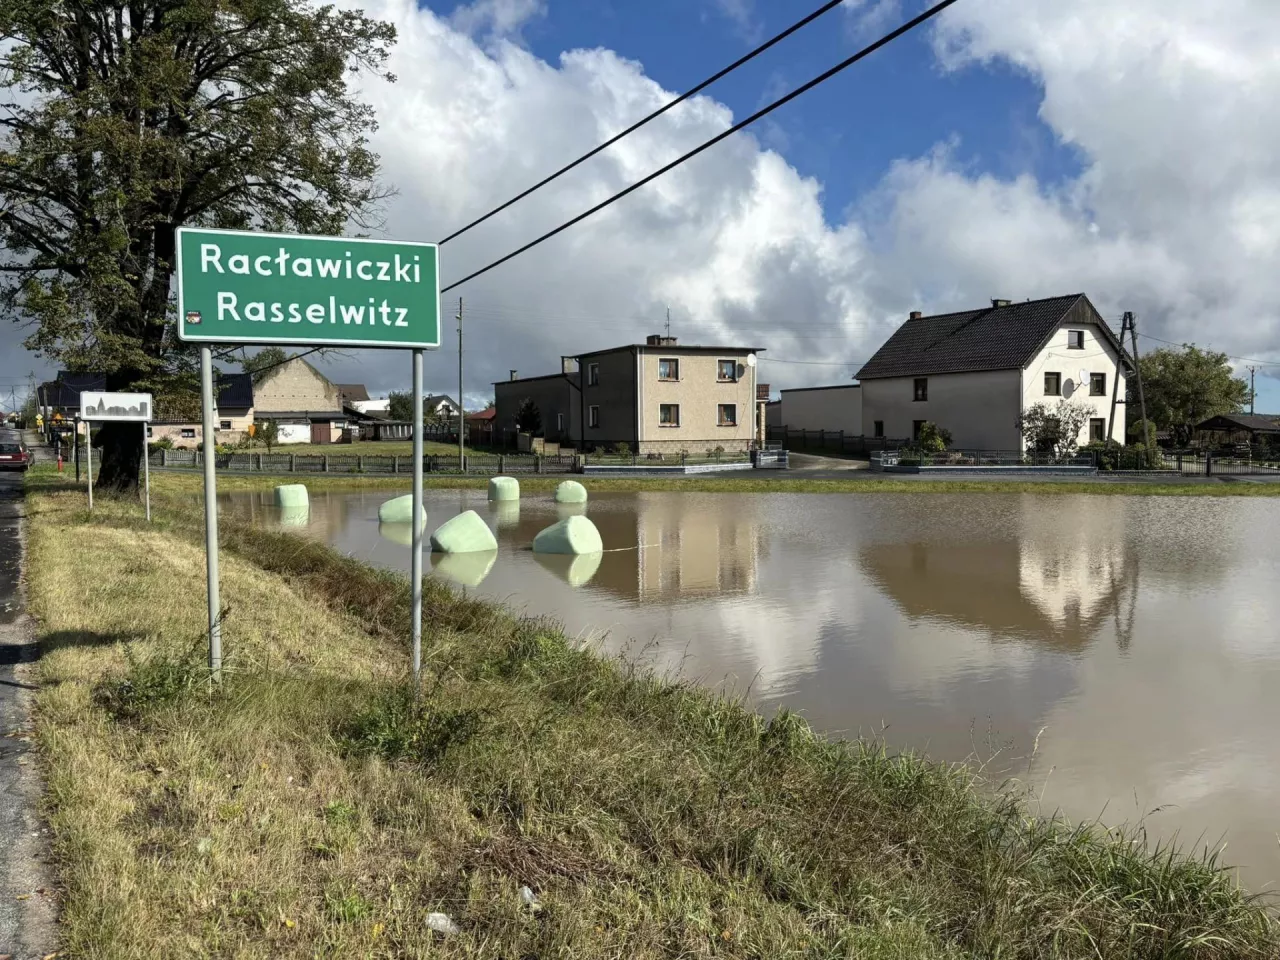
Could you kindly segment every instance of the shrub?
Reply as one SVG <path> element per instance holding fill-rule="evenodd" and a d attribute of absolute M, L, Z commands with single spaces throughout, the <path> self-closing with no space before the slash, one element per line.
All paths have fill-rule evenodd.
<path fill-rule="evenodd" d="M 950 447 L 952 440 L 952 435 L 950 431 L 931 422 L 926 422 L 922 425 L 914 445 L 923 452 L 930 453 L 942 453 Z"/>
<path fill-rule="evenodd" d="M 613 445 L 611 452 L 618 456 L 628 456 L 632 453 L 630 444 L 627 442 L 620 442 Z"/>

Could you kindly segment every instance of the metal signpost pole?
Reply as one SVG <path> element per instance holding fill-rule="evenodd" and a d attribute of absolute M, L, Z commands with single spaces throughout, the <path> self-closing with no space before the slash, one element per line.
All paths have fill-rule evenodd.
<path fill-rule="evenodd" d="M 143 444 L 142 448 L 143 464 L 145 484 L 145 504 L 146 518 L 147 522 L 151 522 L 151 516 L 149 492 L 149 452 L 147 440 L 147 424 L 145 421 L 141 424 Z"/>
<path fill-rule="evenodd" d="M 86 432 L 86 462 L 87 478 L 89 511 L 92 512 L 93 506 L 93 479 L 91 445 L 91 433 L 92 421 L 85 420 Z"/>
<path fill-rule="evenodd" d="M 209 666 L 212 680 L 216 683 L 221 681 L 222 656 L 219 615 L 220 608 L 218 562 L 218 527 L 216 491 L 214 430 L 211 347 L 203 343 L 200 348 L 202 424 L 204 459 L 204 475 L 209 643 Z"/>
<path fill-rule="evenodd" d="M 412 378 L 414 427 L 413 442 L 412 526 L 411 583 L 411 619 L 412 665 L 416 695 L 419 689 L 421 661 L 422 571 L 422 537 L 424 524 L 422 499 L 423 479 L 423 350 L 414 348 L 412 362 Z"/>

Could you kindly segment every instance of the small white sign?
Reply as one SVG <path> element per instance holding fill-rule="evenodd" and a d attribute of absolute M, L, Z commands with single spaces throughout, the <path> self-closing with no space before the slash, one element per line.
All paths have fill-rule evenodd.
<path fill-rule="evenodd" d="M 152 395 L 148 393 L 122 393 L 83 391 L 80 396 L 81 402 L 81 419 L 96 421 L 120 421 L 149 422 L 152 417 Z"/>

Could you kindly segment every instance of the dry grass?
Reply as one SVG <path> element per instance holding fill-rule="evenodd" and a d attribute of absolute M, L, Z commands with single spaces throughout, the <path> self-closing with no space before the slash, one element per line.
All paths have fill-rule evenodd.
<path fill-rule="evenodd" d="M 1213 864 L 1171 853 L 1152 856 L 1126 838 L 1029 818 L 1015 797 L 980 790 L 965 772 L 891 754 L 874 744 L 826 743 L 788 713 L 767 722 L 735 703 L 645 675 L 571 647 L 553 625 L 525 620 L 428 582 L 425 601 L 425 684 L 417 705 L 406 682 L 407 582 L 288 535 L 225 525 L 222 573 L 228 672 L 218 692 L 202 682 L 203 574 L 198 518 L 180 499 L 160 504 L 154 529 L 140 524 L 136 505 L 105 501 L 90 519 L 77 492 L 32 494 L 31 595 L 46 645 L 38 714 L 62 882 L 66 947 L 76 957 L 301 957 L 648 958 L 1275 957 L 1280 951 L 1275 925 Z M 446 911 L 462 930 L 448 937 L 429 932 L 427 916 Z M 538 892 L 541 910 L 521 901 L 524 884 Z"/>

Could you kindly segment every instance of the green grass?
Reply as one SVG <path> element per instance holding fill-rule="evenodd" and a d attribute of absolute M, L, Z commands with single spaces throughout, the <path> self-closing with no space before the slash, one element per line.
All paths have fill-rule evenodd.
<path fill-rule="evenodd" d="M 601 477 L 572 475 L 591 489 L 606 492 L 671 491 L 729 493 L 807 493 L 816 494 L 871 493 L 895 494 L 904 493 L 1029 493 L 1038 495 L 1280 497 L 1280 482 L 1260 483 L 1205 481 L 1176 482 L 1099 480 L 1095 481 L 910 480 L 858 470 L 846 479 L 806 479 L 800 471 L 782 474 L 769 471 L 767 476 L 705 476 Z M 334 491 L 383 490 L 409 492 L 412 479 L 406 474 L 391 476 L 367 475 L 289 475 L 219 473 L 218 489 L 225 492 L 269 490 L 281 483 L 303 482 L 310 488 Z M 154 470 L 152 480 L 154 489 L 191 493 L 203 490 L 202 473 L 193 469 Z M 426 475 L 423 487 L 434 489 L 486 489 L 486 476 Z M 519 475 L 522 491 L 550 492 L 569 475 Z M 42 487 L 59 482 L 53 468 L 43 464 L 29 471 L 29 483 Z"/>
<path fill-rule="evenodd" d="M 308 957 L 639 958 L 1272 958 L 1280 954 L 1276 924 L 1212 859 L 1146 849 L 1139 833 L 1116 834 L 1031 816 L 1018 795 L 978 781 L 966 768 L 934 764 L 872 742 L 833 743 L 815 735 L 792 713 L 765 719 L 733 701 L 575 648 L 556 627 L 428 582 L 424 586 L 424 679 L 417 700 L 407 677 L 408 582 L 309 541 L 231 523 L 222 525 L 226 682 L 210 691 L 202 662 L 203 564 L 198 506 L 183 492 L 159 494 L 154 525 L 144 524 L 136 504 L 103 498 L 90 518 L 81 492 L 53 489 L 32 477 L 28 581 L 44 647 L 37 707 L 49 812 L 64 893 L 62 924 L 68 955 L 109 959 L 163 956 Z M 447 938 L 428 931 L 427 915 L 438 910 L 462 928 Z M 521 886 L 535 890 L 541 909 L 523 903 Z"/>

